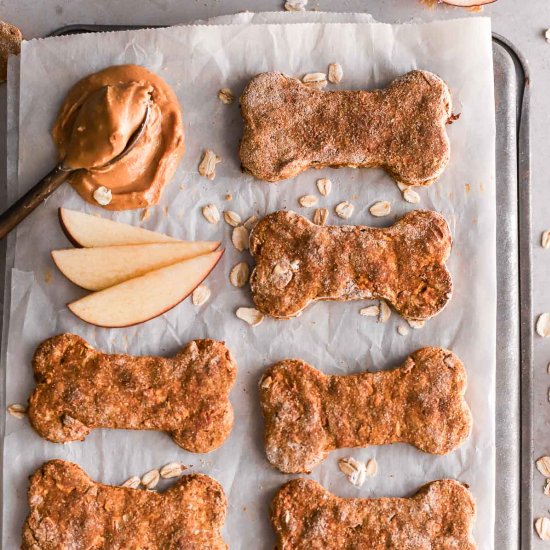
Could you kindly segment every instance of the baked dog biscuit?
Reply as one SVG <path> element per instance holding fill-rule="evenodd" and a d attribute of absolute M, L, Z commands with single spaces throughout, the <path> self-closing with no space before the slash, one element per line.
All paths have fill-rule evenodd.
<path fill-rule="evenodd" d="M 250 280 L 254 301 L 261 312 L 277 318 L 288 318 L 298 315 L 309 303 L 319 300 L 350 300 L 379 298 L 388 301 L 403 317 L 413 320 L 426 320 L 440 312 L 448 302 L 452 291 L 451 277 L 445 266 L 451 247 L 452 241 L 448 225 L 441 215 L 432 211 L 414 211 L 407 214 L 392 226 L 387 228 L 372 228 L 364 226 L 320 226 L 293 212 L 279 211 L 264 217 L 255 227 L 250 237 L 250 250 L 257 263 Z"/>
<path fill-rule="evenodd" d="M 294 479 L 285 484 L 272 500 L 270 516 L 277 538 L 277 550 L 310 550 L 317 549 L 330 550 L 353 549 L 384 550 L 475 550 L 476 546 L 472 534 L 476 513 L 475 501 L 468 489 L 457 481 L 447 479 L 434 481 L 425 485 L 411 498 L 339 498 L 323 488 L 319 483 L 309 479 Z"/>
<path fill-rule="evenodd" d="M 30 511 L 23 528 L 22 550 L 117 549 L 164 550 L 220 550 L 228 548 L 220 533 L 226 514 L 226 498 L 220 484 L 208 476 L 200 474 L 183 475 L 172 487 L 162 493 L 151 491 L 105 485 L 95 482 L 78 465 L 62 460 L 53 460 L 46 463 L 31 476 L 28 497 Z"/>
<path fill-rule="evenodd" d="M 370 91 L 320 91 L 307 86 L 298 80 L 276 72 L 263 73 L 253 78 L 245 89 L 240 101 L 244 127 L 240 150 L 241 163 L 244 169 L 259 179 L 273 182 L 293 177 L 311 167 L 382 167 L 398 182 L 408 185 L 421 186 L 430 185 L 442 174 L 449 160 L 450 144 L 445 128 L 452 115 L 451 95 L 445 82 L 430 72 L 415 70 L 396 79 L 385 89 Z"/>
<path fill-rule="evenodd" d="M 165 431 L 170 434 L 178 445 L 189 451 L 206 453 L 220 446 L 229 434 L 233 423 L 233 409 L 227 397 L 236 377 L 237 368 L 230 352 L 223 343 L 208 339 L 191 341 L 170 359 L 151 356 L 110 355 L 99 352 L 77 335 L 63 334 L 46 340 L 38 347 L 33 358 L 33 368 L 37 385 L 29 400 L 28 415 L 33 428 L 45 439 L 59 443 L 82 440 L 95 428 L 109 428 Z"/>
<path fill-rule="evenodd" d="M 470 434 L 472 420 L 471 413 L 464 399 L 467 378 L 464 366 L 452 352 L 439 348 L 427 347 L 412 353 L 400 367 L 387 372 L 367 372 L 348 376 L 326 375 L 301 360 L 284 360 L 269 368 L 260 381 L 260 400 L 265 423 L 265 445 L 267 457 L 270 463 L 284 473 L 308 473 L 328 456 L 329 452 L 338 448 L 363 447 L 401 442 L 408 443 L 427 453 L 442 455 L 450 452 L 460 446 Z"/>

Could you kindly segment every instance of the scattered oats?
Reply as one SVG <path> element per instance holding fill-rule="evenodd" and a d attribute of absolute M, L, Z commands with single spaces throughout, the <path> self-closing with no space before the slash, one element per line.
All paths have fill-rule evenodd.
<path fill-rule="evenodd" d="M 410 203 L 415 204 L 419 203 L 421 199 L 419 194 L 411 187 L 410 187 L 403 191 L 403 197 L 406 201 Z"/>
<path fill-rule="evenodd" d="M 230 281 L 233 286 L 240 288 L 244 286 L 248 282 L 249 276 L 249 268 L 248 264 L 244 262 L 240 262 L 233 267 L 230 273 Z"/>
<path fill-rule="evenodd" d="M 236 227 L 241 224 L 241 216 L 235 212 L 229 210 L 224 212 L 223 214 L 225 222 L 232 227 Z"/>
<path fill-rule="evenodd" d="M 541 238 L 541 244 L 544 249 L 545 247 L 545 249 L 550 247 L 550 230 L 547 230 L 543 232 Z"/>
<path fill-rule="evenodd" d="M 538 335 L 542 337 L 546 337 L 550 336 L 550 313 L 542 313 L 538 318 L 536 325 L 536 331 Z"/>
<path fill-rule="evenodd" d="M 335 207 L 335 211 L 338 216 L 343 219 L 347 219 L 351 217 L 353 213 L 354 209 L 354 205 L 347 201 L 344 201 L 340 203 Z"/>
<path fill-rule="evenodd" d="M 27 408 L 22 404 L 15 403 L 8 406 L 7 409 L 8 413 L 16 418 L 21 419 L 25 417 L 27 412 Z"/>
<path fill-rule="evenodd" d="M 332 183 L 330 179 L 326 178 L 322 178 L 317 180 L 316 184 L 319 192 L 322 196 L 327 196 L 331 193 L 332 187 Z"/>
<path fill-rule="evenodd" d="M 258 222 L 258 220 L 257 216 L 253 215 L 252 214 L 243 224 L 243 226 L 250 232 L 255 227 Z"/>
<path fill-rule="evenodd" d="M 149 208 L 145 208 L 142 213 L 141 218 L 142 221 L 145 221 L 149 219 L 151 214 Z"/>
<path fill-rule="evenodd" d="M 183 464 L 174 462 L 164 465 L 160 470 L 160 476 L 165 479 L 169 479 L 171 478 L 178 477 L 188 468 Z"/>
<path fill-rule="evenodd" d="M 546 496 L 550 496 L 550 479 L 547 478 L 546 481 L 545 488 L 544 486 L 544 491 L 543 491 Z"/>
<path fill-rule="evenodd" d="M 220 214 L 218 208 L 213 204 L 208 204 L 202 208 L 202 213 L 205 218 L 209 223 L 213 224 L 217 224 L 220 220 Z"/>
<path fill-rule="evenodd" d="M 326 223 L 328 216 L 329 213 L 327 208 L 317 208 L 315 211 L 313 218 L 313 223 L 318 224 L 316 225 L 324 226 Z"/>
<path fill-rule="evenodd" d="M 200 175 L 207 178 L 211 181 L 215 179 L 216 173 L 215 175 L 216 165 L 222 160 L 211 150 L 207 149 L 204 152 L 198 168 L 198 171 Z"/>
<path fill-rule="evenodd" d="M 369 210 L 372 215 L 376 217 L 381 217 L 389 215 L 391 211 L 391 204 L 387 201 L 378 201 L 371 206 Z"/>
<path fill-rule="evenodd" d="M 259 325 L 264 319 L 264 315 L 255 308 L 245 307 L 239 307 L 236 312 L 236 316 L 240 319 L 246 322 L 253 327 Z"/>
<path fill-rule="evenodd" d="M 121 487 L 136 489 L 138 488 L 141 482 L 140 483 L 140 478 L 137 476 L 132 476 L 123 483 L 122 482 Z"/>
<path fill-rule="evenodd" d="M 305 75 L 302 79 L 302 83 L 308 87 L 313 88 L 317 90 L 321 90 L 327 86 L 327 77 L 325 73 L 318 72 L 316 73 L 309 73 Z"/>
<path fill-rule="evenodd" d="M 299 203 L 302 207 L 307 208 L 309 208 L 317 204 L 318 200 L 314 195 L 306 195 L 299 198 Z"/>
<path fill-rule="evenodd" d="M 328 69 L 328 81 L 334 84 L 337 84 L 341 82 L 343 77 L 343 71 L 342 66 L 338 63 L 330 63 Z"/>
<path fill-rule="evenodd" d="M 192 292 L 192 303 L 196 306 L 200 306 L 207 302 L 210 297 L 211 293 L 210 289 L 204 285 L 200 285 Z"/>
<path fill-rule="evenodd" d="M 224 198 L 225 198 L 226 201 L 232 201 L 233 198 L 231 194 L 226 194 Z"/>
<path fill-rule="evenodd" d="M 367 316 L 377 316 L 380 314 L 380 310 L 379 306 L 375 305 L 373 305 L 363 308 L 359 311 L 360 315 Z"/>
<path fill-rule="evenodd" d="M 222 103 L 226 104 L 230 104 L 234 102 L 235 98 L 234 94 L 232 92 L 229 88 L 223 88 L 218 91 L 218 98 Z"/>
<path fill-rule="evenodd" d="M 294 12 L 298 12 L 305 11 L 308 0 L 287 0 L 284 5 L 285 10 L 287 11 Z"/>
<path fill-rule="evenodd" d="M 249 233 L 245 226 L 243 225 L 234 228 L 232 234 L 232 242 L 236 249 L 241 252 L 249 248 Z"/>
<path fill-rule="evenodd" d="M 93 196 L 94 199 L 99 205 L 104 206 L 109 204 L 112 200 L 112 191 L 104 186 L 100 186 L 94 191 Z"/>
<path fill-rule="evenodd" d="M 400 335 L 405 336 L 408 334 L 409 330 L 406 325 L 400 325 L 397 327 L 397 331 Z"/>
<path fill-rule="evenodd" d="M 160 478 L 160 474 L 157 469 L 153 469 L 143 475 L 141 479 L 141 484 L 147 489 L 151 489 L 155 488 L 158 483 Z"/>
<path fill-rule="evenodd" d="M 549 29 L 545 31 L 545 35 L 546 41 L 550 43 L 550 29 Z"/>
<path fill-rule="evenodd" d="M 391 310 L 389 306 L 386 302 L 381 300 L 379 304 L 380 309 L 380 313 L 379 317 L 378 322 L 383 323 L 387 322 L 391 314 Z"/>
<path fill-rule="evenodd" d="M 377 475 L 378 469 L 377 461 L 373 458 L 368 461 L 366 465 L 366 475 L 369 477 L 373 477 Z"/>
<path fill-rule="evenodd" d="M 550 456 L 543 456 L 536 461 L 536 466 L 539 472 L 546 477 L 550 477 Z"/>
<path fill-rule="evenodd" d="M 537 533 L 541 540 L 547 541 L 550 540 L 550 519 L 543 517 L 538 517 L 535 522 L 535 528 Z"/>
<path fill-rule="evenodd" d="M 366 479 L 367 473 L 366 468 L 364 463 L 359 461 L 352 457 L 340 459 L 338 463 L 340 469 L 347 477 L 349 482 L 358 487 L 361 487 L 364 483 Z"/>
<path fill-rule="evenodd" d="M 407 321 L 410 327 L 414 329 L 418 329 L 422 328 L 425 324 L 425 321 L 421 320 L 413 320 L 409 319 Z"/>

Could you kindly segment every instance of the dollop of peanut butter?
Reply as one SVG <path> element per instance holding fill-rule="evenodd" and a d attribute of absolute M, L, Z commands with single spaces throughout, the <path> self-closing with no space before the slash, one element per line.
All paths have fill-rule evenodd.
<path fill-rule="evenodd" d="M 136 82 L 108 85 L 93 92 L 82 105 L 75 120 L 67 150 L 64 164 L 71 168 L 83 168 L 87 169 L 102 167 L 124 151 L 130 139 L 141 124 L 145 116 L 147 105 L 152 88 Z"/>
<path fill-rule="evenodd" d="M 121 65 L 107 68 L 86 77 L 73 86 L 66 97 L 52 131 L 52 137 L 57 147 L 60 161 L 72 168 L 82 169 L 72 173 L 68 180 L 86 201 L 98 205 L 93 196 L 97 188 L 104 187 L 112 192 L 112 201 L 103 207 L 112 210 L 122 210 L 146 207 L 158 203 L 162 190 L 171 178 L 184 151 L 184 135 L 181 108 L 175 94 L 163 79 L 143 67 L 134 65 Z M 104 166 L 122 152 L 130 139 L 143 120 L 148 102 L 150 106 L 149 120 L 143 134 L 128 153 L 112 164 Z"/>

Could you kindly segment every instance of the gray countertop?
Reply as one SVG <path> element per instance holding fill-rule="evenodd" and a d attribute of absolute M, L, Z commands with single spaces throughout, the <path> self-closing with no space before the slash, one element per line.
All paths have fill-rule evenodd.
<path fill-rule="evenodd" d="M 550 227 L 550 188 L 547 164 L 548 139 L 550 134 L 550 109 L 546 104 L 550 88 L 550 45 L 544 38 L 544 31 L 550 27 L 550 3 L 546 0 L 499 0 L 484 9 L 483 14 L 492 17 L 494 31 L 506 37 L 514 43 L 530 62 L 532 82 L 531 143 L 532 151 L 532 199 L 534 313 L 550 311 L 550 250 L 543 250 L 540 245 L 540 233 Z M 281 9 L 284 0 L 155 0 L 0 0 L 0 18 L 19 26 L 27 39 L 44 36 L 60 26 L 79 23 L 102 24 L 174 24 L 217 15 L 233 13 L 247 9 L 251 11 L 272 11 Z M 371 13 L 376 19 L 386 22 L 398 22 L 413 19 L 431 20 L 475 15 L 463 10 L 443 7 L 429 9 L 420 4 L 419 0 L 310 0 L 308 9 L 345 12 L 356 11 Z M 544 340 L 537 335 L 534 348 L 535 458 L 543 454 L 550 454 L 550 406 L 548 394 L 550 382 L 547 366 L 550 361 L 550 339 Z M 550 516 L 550 498 L 543 495 L 544 478 L 535 471 L 534 514 Z M 534 549 L 548 547 L 544 542 L 536 540 Z M 5 126 L 5 113 L 0 115 L 0 132 Z M 0 100 L 5 92 L 0 86 Z"/>

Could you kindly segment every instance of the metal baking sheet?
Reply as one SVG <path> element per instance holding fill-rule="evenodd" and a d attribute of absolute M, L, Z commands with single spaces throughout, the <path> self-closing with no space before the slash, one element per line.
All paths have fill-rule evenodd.
<path fill-rule="evenodd" d="M 495 548 L 507 550 L 518 547 L 521 536 L 522 548 L 529 548 L 532 534 L 531 517 L 531 410 L 530 389 L 532 327 L 530 301 L 530 235 L 528 125 L 528 91 L 524 90 L 527 75 L 521 57 L 504 38 L 494 36 L 494 60 L 497 127 L 497 201 L 499 213 L 497 224 L 498 292 L 497 335 L 497 470 Z M 54 31 L 53 35 L 128 29 L 137 27 L 114 26 L 74 25 Z"/>

